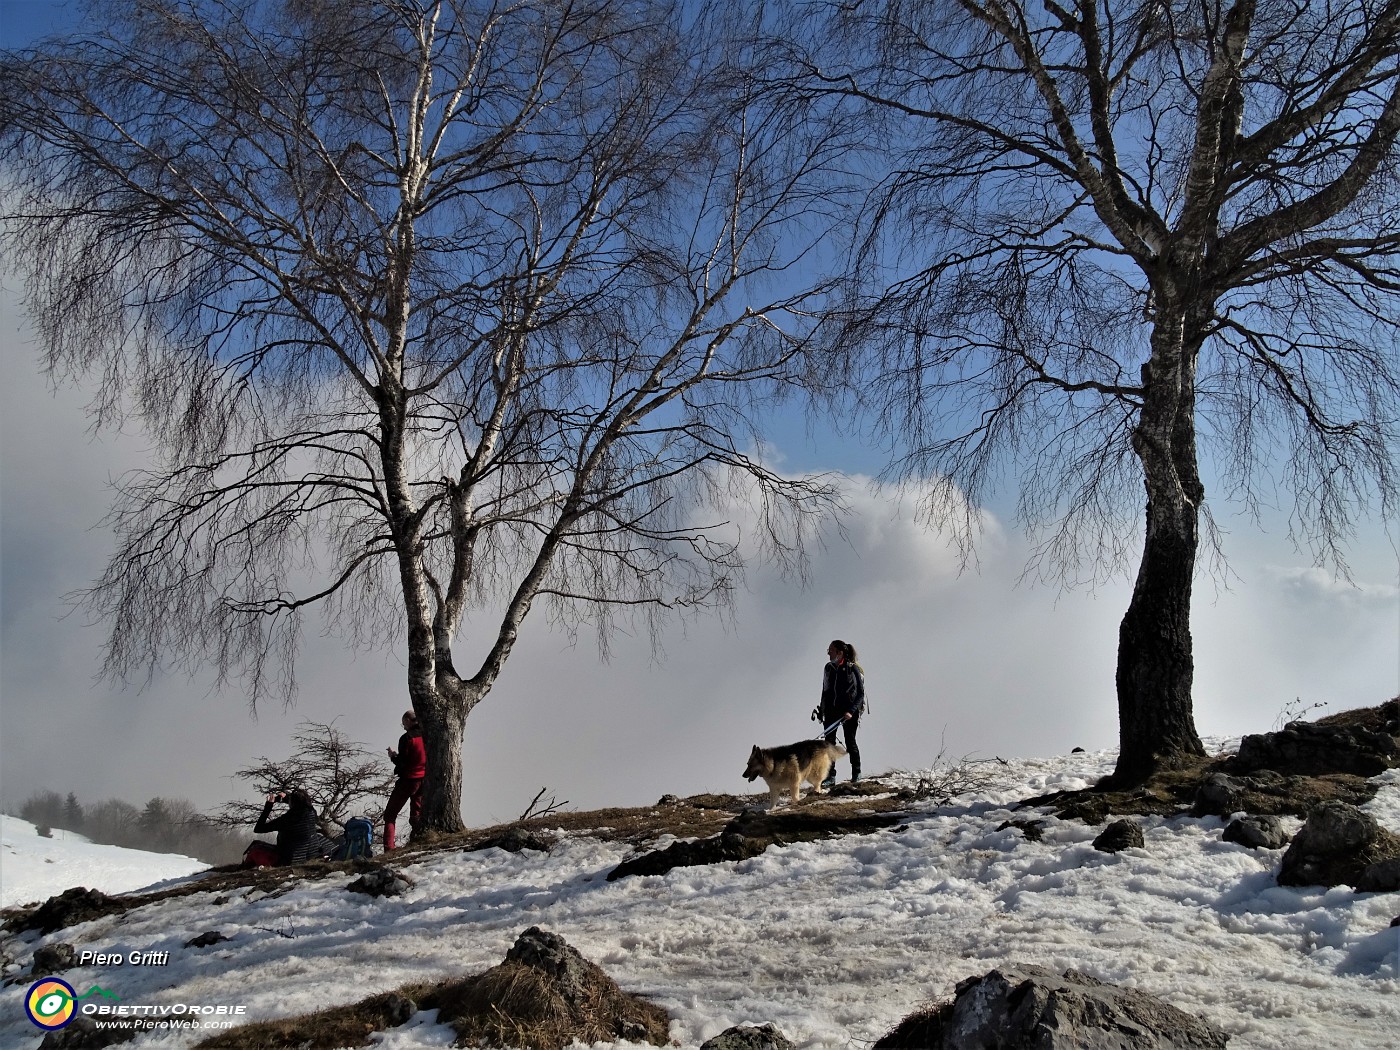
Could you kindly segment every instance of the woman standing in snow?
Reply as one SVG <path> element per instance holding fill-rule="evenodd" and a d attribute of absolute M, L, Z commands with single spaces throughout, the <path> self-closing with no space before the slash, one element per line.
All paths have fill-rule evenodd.
<path fill-rule="evenodd" d="M 426 774 L 426 753 L 417 716 L 412 710 L 404 712 L 402 723 L 405 732 L 400 738 L 398 750 L 386 749 L 398 777 L 384 811 L 384 847 L 386 851 L 396 849 L 396 821 L 405 803 L 409 804 L 411 835 L 416 834 L 421 821 L 423 780 Z"/>
<path fill-rule="evenodd" d="M 856 737 L 864 694 L 863 673 L 857 662 L 854 645 L 838 639 L 832 641 L 827 649 L 828 661 L 824 669 L 821 697 L 819 709 L 822 725 L 831 727 L 825 736 L 828 742 L 835 744 L 837 722 L 843 731 L 845 747 L 851 762 L 851 781 L 856 783 L 860 779 L 861 762 Z M 829 788 L 835 784 L 834 766 L 823 786 Z"/>

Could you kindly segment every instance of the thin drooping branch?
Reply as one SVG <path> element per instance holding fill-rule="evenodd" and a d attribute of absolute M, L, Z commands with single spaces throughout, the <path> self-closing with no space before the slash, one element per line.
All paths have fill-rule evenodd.
<path fill-rule="evenodd" d="M 444 831 L 456 826 L 463 720 L 492 687 L 538 598 L 566 628 L 593 624 L 603 648 L 617 619 L 725 603 L 754 550 L 797 569 L 812 526 L 840 504 L 825 480 L 783 477 L 757 458 L 758 413 L 798 387 L 827 282 L 813 265 L 842 218 L 836 180 L 851 134 L 789 120 L 751 85 L 759 50 L 742 11 L 662 0 L 500 5 L 484 0 L 377 0 L 229 6 L 193 0 L 150 0 L 73 39 L 10 59 L 0 71 L 4 246 L 24 281 L 50 370 L 95 381 L 99 421 L 134 420 L 154 437 L 153 467 L 122 482 L 111 517 L 119 551 L 86 600 L 112 625 L 106 670 L 113 675 L 213 666 L 220 683 L 242 678 L 250 703 L 293 696 L 300 630 L 311 613 L 353 644 L 399 647 L 429 755 L 428 825 Z M 738 536 L 721 494 L 740 489 L 760 508 L 761 536 Z"/>

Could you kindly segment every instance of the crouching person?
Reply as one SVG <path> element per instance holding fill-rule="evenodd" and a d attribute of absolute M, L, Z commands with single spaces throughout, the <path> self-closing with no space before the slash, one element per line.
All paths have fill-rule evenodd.
<path fill-rule="evenodd" d="M 288 865 L 328 856 L 336 849 L 337 843 L 322 834 L 318 815 L 311 797 L 301 788 L 290 792 L 268 794 L 262 813 L 254 827 L 254 832 L 259 834 L 276 833 L 275 843 L 254 842 L 245 853 L 245 866 L 254 867 L 267 864 Z M 286 802 L 289 810 L 276 818 L 270 816 L 276 802 Z"/>

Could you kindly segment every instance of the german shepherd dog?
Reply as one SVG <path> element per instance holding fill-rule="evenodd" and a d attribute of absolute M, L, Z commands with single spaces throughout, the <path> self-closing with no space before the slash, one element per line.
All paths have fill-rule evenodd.
<path fill-rule="evenodd" d="M 800 785 L 805 780 L 812 786 L 812 794 L 822 794 L 821 784 L 839 757 L 846 755 L 845 749 L 821 739 L 811 739 L 785 746 L 773 748 L 753 747 L 743 776 L 751 782 L 760 777 L 764 779 L 770 791 L 769 808 L 775 807 L 782 793 L 790 793 L 791 802 L 798 802 Z"/>

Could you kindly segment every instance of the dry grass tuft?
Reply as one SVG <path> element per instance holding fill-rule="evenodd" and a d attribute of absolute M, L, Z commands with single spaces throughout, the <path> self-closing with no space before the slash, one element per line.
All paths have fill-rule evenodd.
<path fill-rule="evenodd" d="M 402 1006 L 405 999 L 418 1004 L 432 994 L 433 986 L 416 983 L 393 992 L 382 993 L 354 1003 L 291 1018 L 243 1025 L 218 1034 L 197 1044 L 198 1050 L 274 1050 L 278 1048 L 298 1048 L 302 1050 L 327 1050 L 371 1045 L 373 1034 L 403 1023 Z"/>
<path fill-rule="evenodd" d="M 588 979 L 577 989 L 562 990 L 558 982 L 536 968 L 509 959 L 478 976 L 443 990 L 435 999 L 440 1019 L 453 1025 L 459 1034 L 459 1045 L 515 1046 L 538 1050 L 559 1050 L 575 1041 L 588 1045 L 622 1039 L 665 1045 L 668 1040 L 669 1016 L 659 1007 L 624 993 L 611 979 L 590 964 Z"/>

